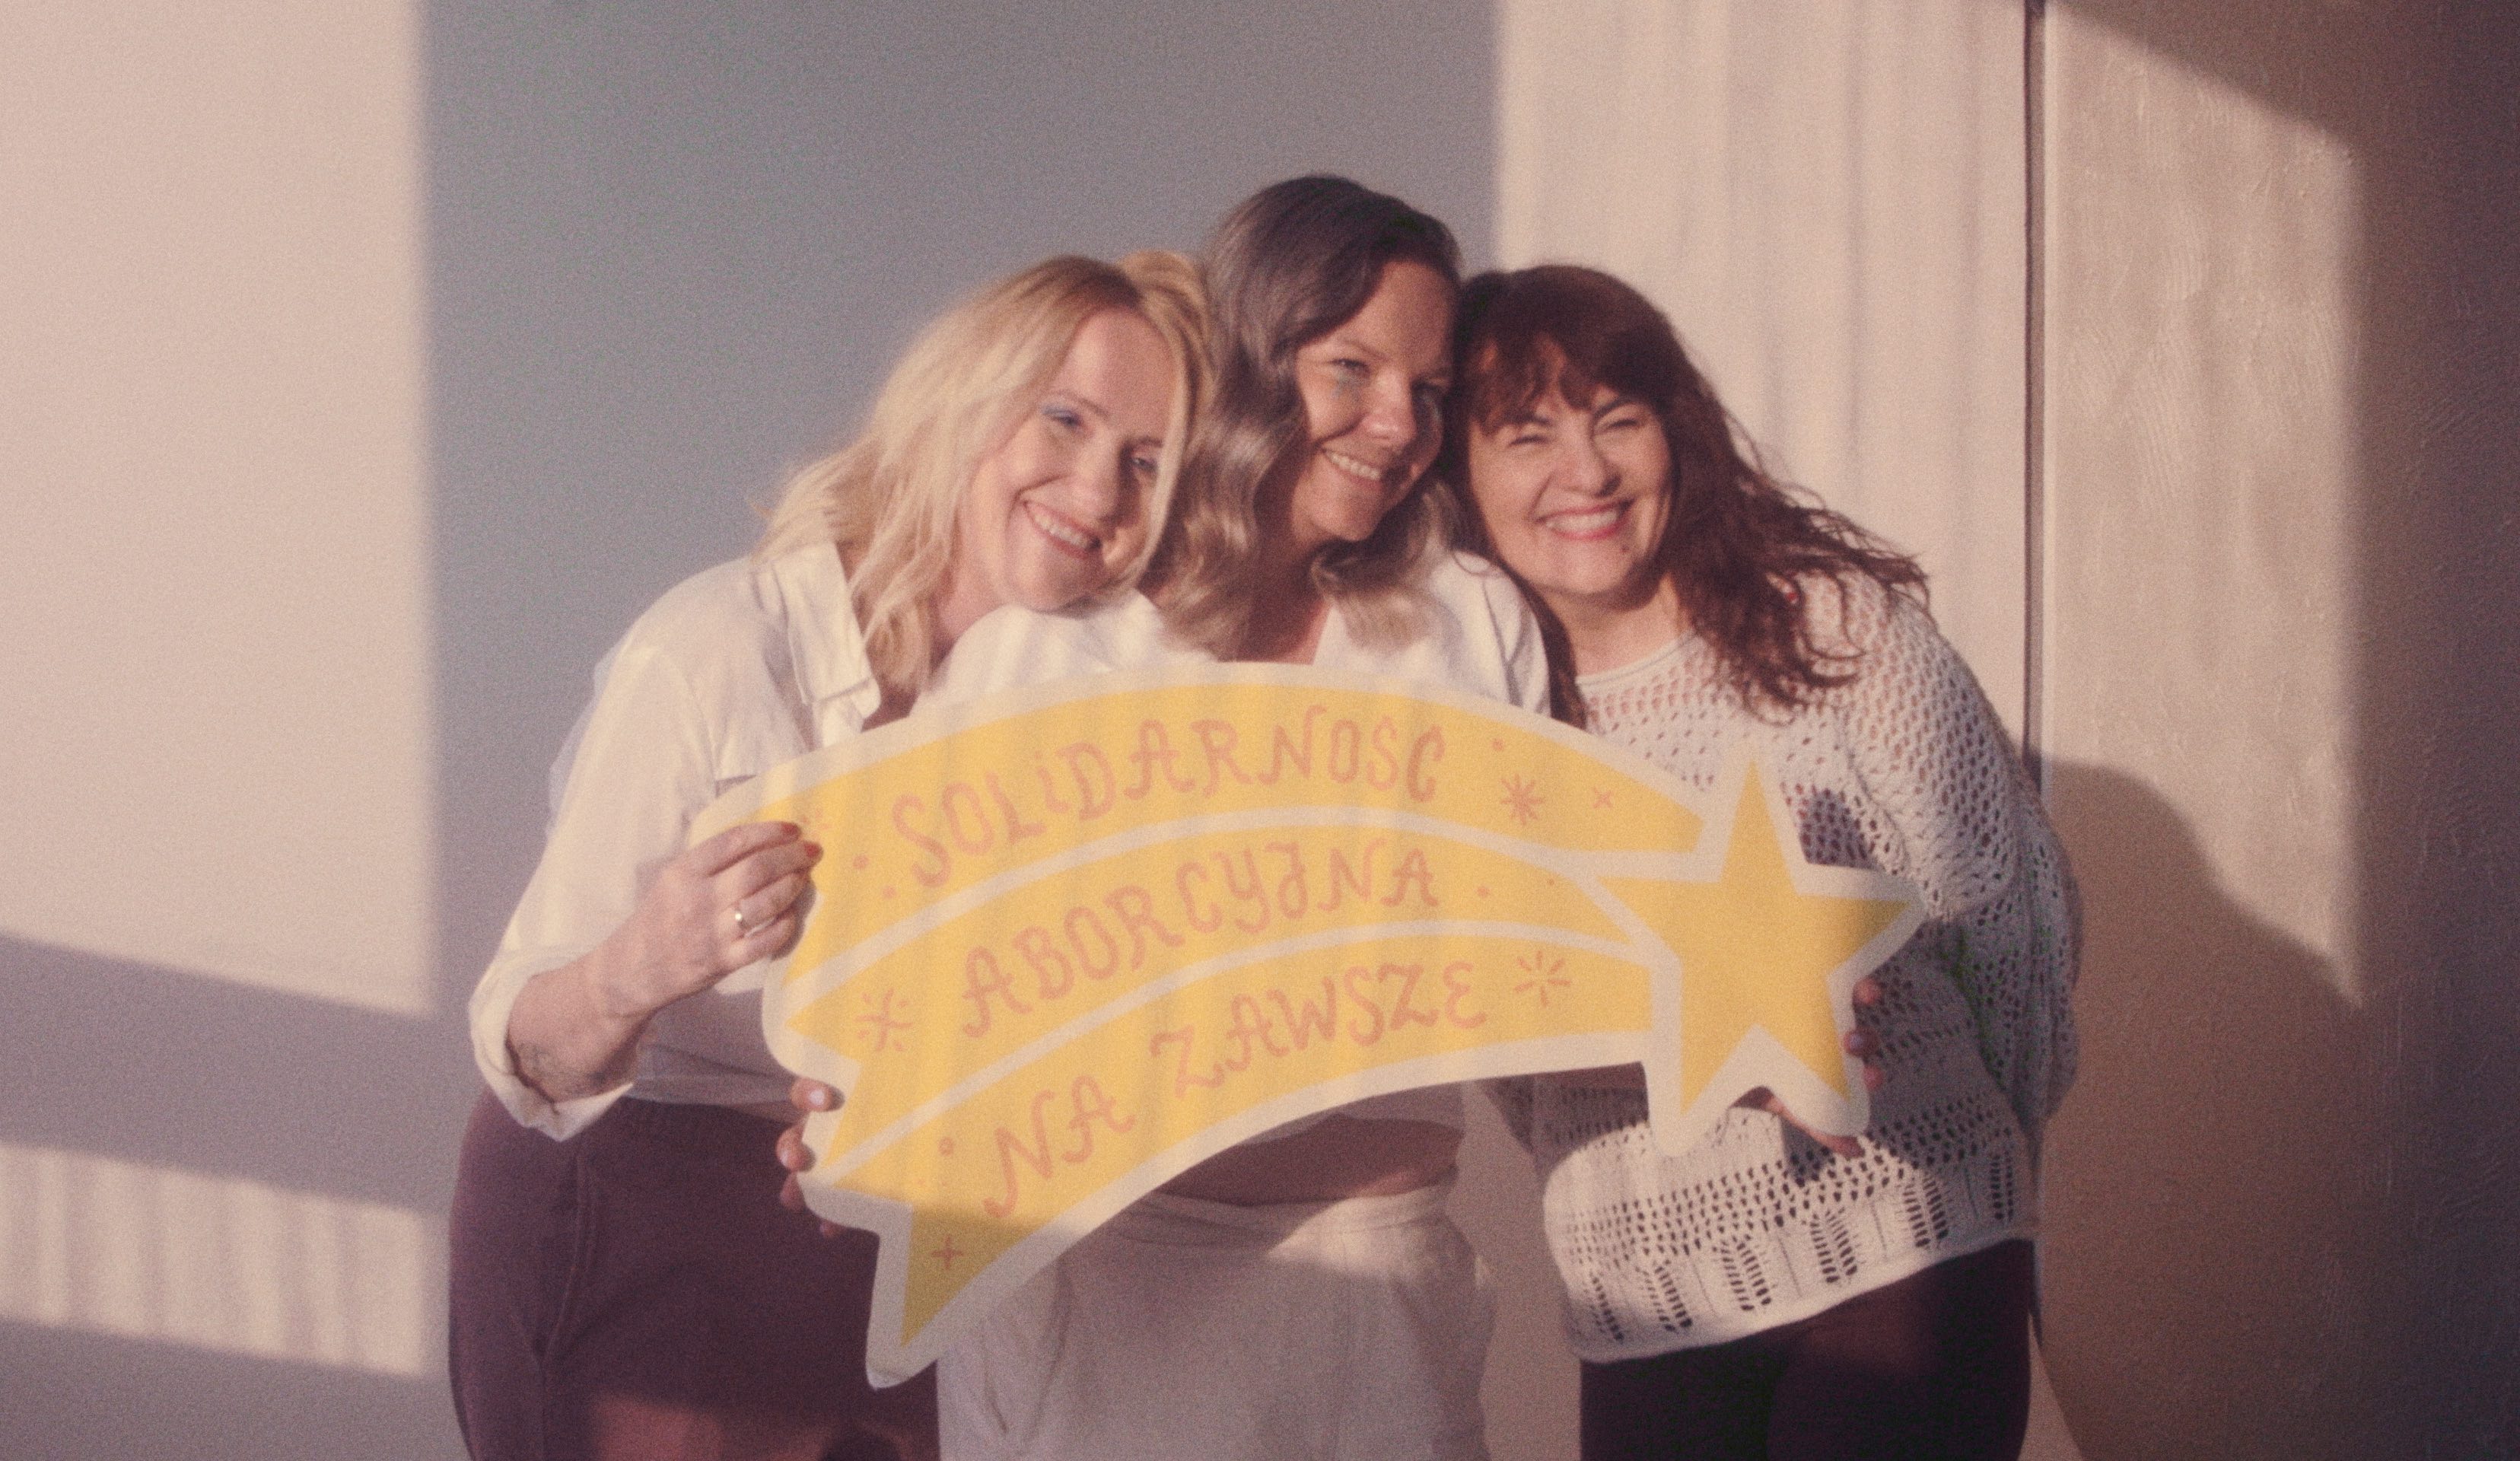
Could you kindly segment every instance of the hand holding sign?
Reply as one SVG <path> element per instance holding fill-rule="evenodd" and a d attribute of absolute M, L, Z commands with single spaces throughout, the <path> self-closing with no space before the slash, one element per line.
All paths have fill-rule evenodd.
<path fill-rule="evenodd" d="M 1445 1081 L 1641 1061 L 1658 1141 L 1677 1151 L 1746 1091 L 1767 1086 L 1813 1128 L 1852 1133 L 1865 1122 L 1865 1085 L 1842 1046 L 1854 982 L 1903 942 L 1919 917 L 1912 892 L 1880 875 L 1805 864 L 1775 788 L 1737 764 L 1709 804 L 1640 759 L 1510 707 L 1271 665 L 1073 681 L 918 717 L 774 771 L 710 809 L 694 836 L 745 819 L 792 820 L 832 849 L 816 871 L 818 903 L 764 992 L 765 1030 L 782 1061 L 847 1093 L 840 1111 L 814 1119 L 808 1198 L 822 1214 L 882 1235 L 869 1359 L 879 1380 L 912 1374 L 976 1316 L 1104 1217 L 1209 1155 L 1287 1120 L 1372 1094 Z"/>

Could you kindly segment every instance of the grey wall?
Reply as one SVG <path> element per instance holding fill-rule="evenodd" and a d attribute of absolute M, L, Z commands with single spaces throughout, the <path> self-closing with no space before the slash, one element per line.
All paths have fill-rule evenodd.
<path fill-rule="evenodd" d="M 663 587 L 748 545 L 749 502 L 840 436 L 911 329 L 959 292 L 1049 251 L 1194 246 L 1223 207 L 1260 184 L 1303 170 L 1342 170 L 1429 207 L 1480 251 L 1491 233 L 1491 23 L 1484 3 L 1001 6 L 750 0 L 725 5 L 446 2 L 415 6 L 421 76 L 427 425 L 434 618 L 435 1002 L 424 1017 L 393 1017 L 24 940 L 0 940 L 0 1139 L 436 1214 L 445 1209 L 460 1124 L 474 1092 L 461 1008 L 540 848 L 545 772 L 604 649 Z M 442 1382 L 0 1320 L 0 1454 L 30 1457 L 428 1458 L 461 1454 Z M 77 31 L 0 14 L 22 58 L 76 43 L 84 64 L 112 65 L 119 26 L 152 24 L 146 9 Z M 320 151 L 327 118 L 317 110 L 265 121 Z M 144 484 L 182 512 L 181 482 Z"/>

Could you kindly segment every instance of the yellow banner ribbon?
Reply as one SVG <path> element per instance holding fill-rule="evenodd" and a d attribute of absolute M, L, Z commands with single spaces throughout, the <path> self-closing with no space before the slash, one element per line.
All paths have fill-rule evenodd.
<path fill-rule="evenodd" d="M 764 1030 L 783 1063 L 841 1089 L 845 1103 L 807 1125 L 818 1162 L 805 1186 L 817 1212 L 881 1235 L 868 1366 L 878 1383 L 914 1374 L 1006 1295 L 1103 1219 L 1198 1161 L 1278 1125 L 1366 1096 L 1433 1083 L 1642 1062 L 1656 1140 L 1679 1151 L 1747 1090 L 1766 1085 L 1820 1130 L 1860 1131 L 1868 1111 L 1858 1066 L 1842 1052 L 1854 982 L 1905 942 L 1920 917 L 1912 889 L 1875 873 L 1807 864 L 1775 785 L 1737 757 L 1709 801 L 1635 755 L 1508 705 L 1282 666 L 1240 665 L 1076 679 L 921 714 L 770 771 L 707 809 L 692 839 L 751 819 L 796 821 L 827 847 L 801 935 L 765 975 Z"/>

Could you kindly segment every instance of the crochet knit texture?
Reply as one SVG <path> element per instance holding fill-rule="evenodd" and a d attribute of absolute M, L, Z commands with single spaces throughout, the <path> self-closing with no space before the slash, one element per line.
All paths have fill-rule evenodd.
<path fill-rule="evenodd" d="M 1569 1336 L 1579 1355 L 1599 1362 L 1721 1343 L 1805 1316 L 1951 1257 L 2034 1230 L 2036 1135 L 2072 1078 L 2075 1049 L 2067 997 L 2075 967 L 2076 912 L 2068 870 L 2027 778 L 1974 679 L 1920 609 L 1865 582 L 1842 598 L 1827 582 L 1810 586 L 1811 619 L 1824 649 L 1858 652 L 1857 678 L 1792 712 L 1752 713 L 1726 688 L 1712 648 L 1690 635 L 1642 662 L 1581 681 L 1593 731 L 1709 793 L 1730 746 L 1743 739 L 1779 783 L 1811 862 L 1878 869 L 1921 888 L 1927 923 L 1878 973 L 1885 999 L 1862 1017 L 1879 1036 L 1886 1086 L 1874 1095 L 1861 1156 L 1838 1159 L 1769 1114 L 1738 1109 L 1683 1157 L 1662 1157 L 1646 1131 L 1643 1093 L 1545 1077 L 1493 1082 L 1491 1092 L 1539 1166 L 1548 1237 L 1563 1281 Z"/>

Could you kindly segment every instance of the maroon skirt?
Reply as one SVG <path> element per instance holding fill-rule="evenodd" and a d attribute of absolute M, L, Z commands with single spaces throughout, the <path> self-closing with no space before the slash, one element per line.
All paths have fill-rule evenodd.
<path fill-rule="evenodd" d="M 562 1143 L 520 1126 L 487 1094 L 476 1106 L 465 1139 L 451 1222 L 450 1371 L 462 1433 L 475 1461 L 731 1461 L 742 1459 L 928 1461 L 936 1452 L 932 1371 L 899 1387 L 874 1391 L 865 1378 L 864 1353 L 876 1242 L 856 1229 L 825 1240 L 810 1218 L 780 1207 L 775 1122 L 724 1108 L 622 1100 L 579 1135 Z"/>

